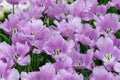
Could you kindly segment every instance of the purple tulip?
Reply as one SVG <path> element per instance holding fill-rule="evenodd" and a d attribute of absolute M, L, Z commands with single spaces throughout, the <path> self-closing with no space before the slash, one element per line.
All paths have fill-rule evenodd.
<path fill-rule="evenodd" d="M 98 30 L 92 29 L 90 25 L 88 24 L 86 24 L 82 26 L 80 30 L 77 31 L 79 32 L 75 35 L 76 41 L 80 41 L 82 44 L 92 46 L 96 43 L 95 42 L 98 38 L 100 34 L 100 32 Z"/>
<path fill-rule="evenodd" d="M 100 16 L 95 18 L 96 21 L 95 24 L 97 27 L 100 27 L 100 29 L 102 32 L 111 33 L 115 33 L 119 28 L 120 30 L 120 25 L 118 15 L 114 14 L 107 14 L 104 16 Z M 112 21 L 111 19 L 112 17 Z"/>
<path fill-rule="evenodd" d="M 118 72 L 119 74 L 120 72 L 119 67 L 120 69 L 120 63 L 119 62 L 115 62 L 114 65 L 114 71 Z"/>
<path fill-rule="evenodd" d="M 3 80 L 18 80 L 19 78 L 19 74 L 17 70 L 15 69 L 8 69 L 7 67 L 7 63 L 5 63 L 1 61 L 0 62 L 0 69 L 1 67 L 0 75 L 0 79 Z"/>
<path fill-rule="evenodd" d="M 7 33 L 13 35 L 11 34 L 17 33 L 18 29 L 19 31 L 19 25 L 18 27 L 19 23 L 19 19 L 20 19 L 18 15 L 9 14 L 11 15 L 8 16 L 8 20 L 7 18 L 4 23 L 0 25 L 2 26 L 0 28 L 1 28 Z"/>
<path fill-rule="evenodd" d="M 73 62 L 71 58 L 72 57 L 70 57 L 65 54 L 60 54 L 59 56 L 55 56 L 56 60 L 56 62 L 54 64 L 57 71 L 61 70 L 62 69 L 70 70 L 72 67 L 72 62 Z"/>
<path fill-rule="evenodd" d="M 27 55 L 30 50 L 29 45 L 28 47 L 27 43 L 23 44 L 19 43 L 16 43 L 16 45 L 13 45 L 11 46 L 6 43 L 1 43 L 0 45 L 0 49 L 3 54 L 1 55 L 0 59 L 4 61 L 9 64 L 8 67 L 12 67 L 15 63 L 17 63 L 21 65 L 26 65 L 30 63 L 30 55 Z"/>
<path fill-rule="evenodd" d="M 93 72 L 92 76 L 90 80 L 114 80 L 114 76 L 111 72 L 107 72 L 105 68 L 102 66 L 97 66 L 99 67 L 95 67 L 93 70 Z"/>
<path fill-rule="evenodd" d="M 96 11 L 97 15 L 105 15 L 105 14 L 107 11 L 107 6 L 103 5 L 99 6 L 98 5 Z"/>
<path fill-rule="evenodd" d="M 103 61 L 105 66 L 107 66 L 105 67 L 111 70 L 113 70 L 114 62 L 119 61 L 120 57 L 119 53 L 120 51 L 118 48 L 113 45 L 113 41 L 108 37 L 103 38 L 105 37 L 101 37 L 100 39 L 99 37 L 97 44 L 99 51 L 96 51 L 95 55 L 96 57 L 97 58 Z"/>
<path fill-rule="evenodd" d="M 53 56 L 61 54 L 67 54 L 71 52 L 71 51 L 74 46 L 74 41 L 72 41 L 74 40 L 66 41 L 59 35 L 57 36 L 52 37 L 54 36 L 52 36 L 45 44 L 43 48 L 46 52 L 48 54 L 49 54 Z"/>
<path fill-rule="evenodd" d="M 71 73 L 63 69 L 62 70 L 61 69 L 55 77 L 56 78 L 52 80 L 83 80 L 83 76 L 82 75 L 78 75 L 75 73 Z"/>
<path fill-rule="evenodd" d="M 116 8 L 119 10 L 120 10 L 120 1 L 118 0 L 112 0 L 112 3 L 114 3 Z"/>
<path fill-rule="evenodd" d="M 56 72 L 55 74 L 55 69 L 53 65 L 50 63 L 48 63 L 39 69 L 41 70 L 36 72 L 31 72 L 27 74 L 28 73 L 22 72 L 21 78 L 23 79 L 21 80 L 34 80 L 32 79 L 37 80 L 49 80 L 47 79 L 52 80 L 53 80 L 55 76 Z"/>
<path fill-rule="evenodd" d="M 63 36 L 67 36 L 71 38 L 74 38 L 74 36 L 77 32 L 77 31 L 81 29 L 81 24 L 82 26 L 81 21 L 81 19 L 79 17 L 75 17 L 75 18 L 70 19 L 68 22 L 64 20 L 63 21 L 59 23 L 60 22 L 55 21 L 55 23 L 58 27 L 58 29 Z"/>
<path fill-rule="evenodd" d="M 29 46 L 28 46 L 26 42 L 26 44 L 16 43 L 16 45 L 12 45 L 12 49 L 13 51 L 11 55 L 12 59 L 19 64 L 24 66 L 25 65 L 29 64 L 30 62 L 30 55 L 27 55 L 30 50 Z"/>
<path fill-rule="evenodd" d="M 90 0 L 92 1 L 86 0 L 77 0 L 71 4 L 70 7 L 70 12 L 74 15 L 80 16 L 83 20 L 89 20 L 93 18 L 93 13 L 92 9 L 94 9 L 98 3 L 97 0 Z"/>

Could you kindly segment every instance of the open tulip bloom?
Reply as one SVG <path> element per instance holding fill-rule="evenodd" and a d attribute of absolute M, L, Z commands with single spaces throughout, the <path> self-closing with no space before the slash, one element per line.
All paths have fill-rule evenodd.
<path fill-rule="evenodd" d="M 120 0 L 0 0 L 0 80 L 120 80 Z"/>

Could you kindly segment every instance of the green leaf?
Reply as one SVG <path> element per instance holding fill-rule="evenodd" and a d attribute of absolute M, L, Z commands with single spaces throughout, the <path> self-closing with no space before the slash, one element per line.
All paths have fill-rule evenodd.
<path fill-rule="evenodd" d="M 69 37 L 65 36 L 63 36 L 64 40 L 68 40 Z"/>
<path fill-rule="evenodd" d="M 40 69 L 38 68 L 44 65 L 48 62 L 54 63 L 55 61 L 54 57 L 53 59 L 52 56 L 49 55 L 45 53 L 36 54 L 32 53 L 30 54 L 31 56 L 31 61 L 30 65 L 32 68 L 31 72 L 32 71 L 38 71 Z"/>
<path fill-rule="evenodd" d="M 120 30 L 118 30 L 115 34 L 115 35 L 117 39 L 120 39 Z"/>
<path fill-rule="evenodd" d="M 111 0 L 98 0 L 98 3 L 99 5 L 106 4 Z"/>
<path fill-rule="evenodd" d="M 90 48 L 90 47 L 79 42 L 77 43 L 80 44 L 80 53 L 86 54 L 86 53 Z"/>
<path fill-rule="evenodd" d="M 107 13 L 114 13 L 118 14 L 119 11 L 114 7 L 110 7 L 107 11 Z"/>
<path fill-rule="evenodd" d="M 84 69 L 82 70 L 78 69 L 75 71 L 79 74 L 83 74 L 84 78 L 84 80 L 89 80 L 89 77 L 92 72 L 92 71 L 88 69 Z"/>
<path fill-rule="evenodd" d="M 94 62 L 95 66 L 99 66 L 104 64 L 103 63 L 101 60 L 95 59 Z"/>
<path fill-rule="evenodd" d="M 7 34 L 1 29 L 0 30 L 0 42 L 4 42 L 4 41 L 8 43 L 9 44 L 13 43 L 11 41 L 11 36 Z"/>
<path fill-rule="evenodd" d="M 44 25 L 48 26 L 46 27 L 52 26 L 52 25 L 56 27 L 56 25 L 54 23 L 54 19 L 50 18 L 51 17 L 46 17 L 46 15 L 44 13 L 43 15 L 40 19 L 43 21 Z"/>
<path fill-rule="evenodd" d="M 6 20 L 4 19 L 8 19 L 8 14 L 9 16 L 10 12 L 5 12 L 4 14 L 4 18 L 1 20 L 0 21 L 3 22 Z"/>
<path fill-rule="evenodd" d="M 55 61 L 56 60 L 49 55 L 45 53 L 36 54 L 32 53 L 30 53 L 31 59 L 31 60 L 30 64 L 26 65 L 27 66 L 22 66 L 18 64 L 15 65 L 15 68 L 18 69 L 18 70 L 20 73 L 24 71 L 27 72 L 39 71 L 39 68 L 43 66 L 44 65 L 49 62 L 54 63 Z"/>
<path fill-rule="evenodd" d="M 96 27 L 94 24 L 95 20 L 90 20 L 88 21 L 82 21 L 83 24 L 86 24 L 87 23 L 91 25 L 94 30 Z"/>

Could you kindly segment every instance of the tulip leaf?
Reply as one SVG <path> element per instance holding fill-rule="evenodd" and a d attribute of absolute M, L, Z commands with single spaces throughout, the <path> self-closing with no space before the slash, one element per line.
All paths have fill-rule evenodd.
<path fill-rule="evenodd" d="M 75 71 L 79 74 L 82 74 L 84 76 L 84 80 L 89 80 L 89 77 L 92 72 L 92 71 L 88 69 L 84 69 L 82 70 L 78 69 Z"/>
<path fill-rule="evenodd" d="M 13 43 L 11 41 L 11 36 L 7 34 L 1 29 L 0 30 L 0 42 L 4 42 L 4 41 L 8 43 L 9 44 Z"/>
<path fill-rule="evenodd" d="M 86 53 L 90 48 L 90 47 L 79 42 L 78 43 L 80 46 L 80 53 L 85 54 L 86 54 Z"/>
<path fill-rule="evenodd" d="M 118 30 L 115 34 L 116 38 L 120 39 L 120 30 Z"/>
<path fill-rule="evenodd" d="M 118 10 L 114 7 L 110 7 L 107 11 L 107 13 L 113 13 L 120 14 L 120 11 Z"/>
<path fill-rule="evenodd" d="M 99 5 L 106 4 L 111 0 L 98 0 L 98 3 Z"/>

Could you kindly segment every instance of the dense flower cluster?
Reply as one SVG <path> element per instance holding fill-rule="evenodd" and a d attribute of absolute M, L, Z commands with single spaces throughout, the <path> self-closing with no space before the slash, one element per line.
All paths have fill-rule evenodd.
<path fill-rule="evenodd" d="M 119 13 L 120 7 L 120 0 L 104 0 L 108 2 L 102 3 L 96 0 L 5 0 L 0 0 L 0 4 L 1 3 L 5 2 L 11 6 L 7 13 L 3 12 L 5 14 L 1 15 L 5 17 L 0 22 L 0 74 L 0 80 L 120 80 L 120 33 L 120 17 Z M 0 5 L 0 12 L 5 10 L 2 9 L 6 6 Z"/>

